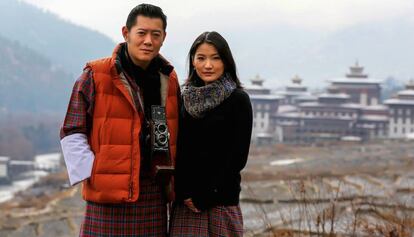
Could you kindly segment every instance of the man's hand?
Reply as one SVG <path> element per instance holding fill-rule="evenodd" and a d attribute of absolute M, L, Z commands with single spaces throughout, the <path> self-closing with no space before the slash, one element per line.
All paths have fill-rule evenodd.
<path fill-rule="evenodd" d="M 189 199 L 184 200 L 184 204 L 191 210 L 196 213 L 200 213 L 201 211 L 196 208 L 193 203 L 191 198 L 187 198 Z"/>

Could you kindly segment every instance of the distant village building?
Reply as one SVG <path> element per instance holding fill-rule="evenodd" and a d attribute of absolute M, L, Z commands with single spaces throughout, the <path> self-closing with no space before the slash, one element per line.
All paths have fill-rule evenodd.
<path fill-rule="evenodd" d="M 244 86 L 246 91 L 249 95 L 267 95 L 271 94 L 271 90 L 270 89 L 263 86 L 264 81 L 263 77 L 262 79 L 259 75 L 256 75 L 254 78 L 250 79 L 251 83 L 251 85 Z"/>
<path fill-rule="evenodd" d="M 414 133 L 414 81 L 410 80 L 406 86 L 406 89 L 401 91 L 397 93 L 396 97 L 384 101 L 384 104 L 388 105 L 389 109 L 390 116 L 389 133 L 389 138 L 405 138 L 410 135 Z"/>
<path fill-rule="evenodd" d="M 381 90 L 381 86 L 379 85 L 383 82 L 381 80 L 369 78 L 367 74 L 364 74 L 364 68 L 360 66 L 357 61 L 356 64 L 350 67 L 350 73 L 346 74 L 345 78 L 334 78 L 329 80 L 333 86 L 337 88 L 342 93 L 350 95 L 350 102 L 359 104 L 364 105 L 376 105 L 380 104 Z"/>
<path fill-rule="evenodd" d="M 255 78 L 251 79 L 251 85 L 245 86 L 245 90 L 249 95 L 251 100 L 253 112 L 253 123 L 252 138 L 253 142 L 260 144 L 267 143 L 271 143 L 274 137 L 274 128 L 270 122 L 270 116 L 278 111 L 279 101 L 283 98 L 279 96 L 272 94 L 270 89 L 263 86 L 264 79 L 262 79 L 258 74 Z"/>
<path fill-rule="evenodd" d="M 35 169 L 35 162 L 31 160 L 10 160 L 9 165 L 9 174 L 11 179 L 18 179 L 22 173 L 24 173 L 32 171 Z"/>
<path fill-rule="evenodd" d="M 51 172 L 56 172 L 60 170 L 61 166 L 62 154 L 60 153 L 52 153 L 48 154 L 44 154 L 35 156 L 34 160 L 35 164 L 35 169 L 37 170 L 41 170 Z"/>
<path fill-rule="evenodd" d="M 382 138 L 387 135 L 388 123 L 387 108 L 379 106 L 374 108 L 366 109 L 369 107 L 356 104 L 351 102 L 351 96 L 342 92 L 334 86 L 331 86 L 326 93 L 322 94 L 317 97 L 317 101 L 300 103 L 297 107 L 284 111 L 279 111 L 273 119 L 281 142 L 285 143 L 304 144 L 328 141 L 339 141 L 353 137 L 362 141 L 374 138 Z"/>
<path fill-rule="evenodd" d="M 252 84 L 245 88 L 250 95 L 254 112 L 253 141 L 257 143 L 272 143 L 277 142 L 299 144 L 308 144 L 327 141 L 366 141 L 372 139 L 383 139 L 388 137 L 391 133 L 389 108 L 380 102 L 381 92 L 381 80 L 369 78 L 357 61 L 354 66 L 350 66 L 350 72 L 343 78 L 336 78 L 329 80 L 330 84 L 326 92 L 318 95 L 311 94 L 306 86 L 302 85 L 302 79 L 298 76 L 293 77 L 290 84 L 284 90 L 271 93 L 270 89 L 263 86 L 264 80 L 258 76 L 251 80 Z M 392 127 L 393 131 L 405 132 L 409 131 L 414 133 L 414 120 L 408 125 L 404 122 L 405 129 Z M 405 101 L 411 95 L 411 102 L 414 107 L 414 83 L 413 91 L 400 93 Z M 404 113 L 414 116 L 414 111 Z M 396 104 L 396 99 L 391 103 Z"/>
<path fill-rule="evenodd" d="M 297 75 L 291 79 L 291 84 L 287 86 L 285 90 L 275 92 L 275 94 L 280 96 L 284 99 L 281 100 L 281 105 L 296 105 L 300 103 L 305 102 L 316 101 L 317 99 L 316 97 L 309 92 L 306 86 L 302 85 L 302 79 Z"/>
<path fill-rule="evenodd" d="M 358 111 L 356 105 L 349 103 L 350 99 L 349 95 L 343 93 L 339 93 L 336 89 L 332 87 L 325 93 L 319 96 L 317 101 L 301 103 L 295 111 L 290 111 L 283 113 L 279 113 L 275 116 L 276 124 L 281 128 L 283 136 L 282 141 L 284 143 L 311 143 L 329 140 L 339 140 L 343 136 L 348 136 L 357 135 L 358 137 L 364 135 L 355 127 Z"/>
<path fill-rule="evenodd" d="M 389 134 L 389 111 L 388 107 L 382 104 L 378 104 L 380 105 L 362 106 L 360 110 L 360 116 L 358 122 L 358 126 L 362 127 L 368 134 L 367 139 L 383 139 L 388 138 Z"/>
<path fill-rule="evenodd" d="M 6 184 L 10 182 L 8 170 L 10 158 L 9 157 L 1 156 L 0 157 L 0 184 Z"/>
<path fill-rule="evenodd" d="M 284 143 L 307 144 L 328 141 L 342 141 L 346 140 L 359 141 L 364 141 L 369 139 L 384 138 L 388 137 L 388 108 L 380 103 L 380 97 L 381 93 L 380 80 L 368 78 L 368 75 L 364 74 L 363 68 L 356 64 L 350 68 L 350 73 L 346 74 L 346 78 L 336 78 L 329 80 L 331 83 L 326 92 L 316 97 L 307 92 L 305 88 L 300 85 L 301 80 L 297 76 L 291 80 L 297 86 L 289 86 L 284 94 L 287 102 L 290 106 L 279 106 L 279 110 L 272 120 L 276 128 L 277 140 Z"/>

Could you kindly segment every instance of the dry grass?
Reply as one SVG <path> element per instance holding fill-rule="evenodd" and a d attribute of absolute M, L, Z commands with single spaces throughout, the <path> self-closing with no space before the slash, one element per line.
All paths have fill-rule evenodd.
<path fill-rule="evenodd" d="M 283 225 L 275 225 L 270 219 L 266 210 L 261 203 L 256 205 L 256 210 L 265 227 L 262 232 L 254 236 L 270 236 L 274 237 L 283 236 L 327 236 L 331 237 L 338 236 L 343 236 L 404 237 L 412 236 L 414 232 L 414 209 L 402 203 L 390 200 L 387 204 L 374 202 L 370 198 L 356 197 L 353 199 L 344 198 L 341 189 L 341 181 L 335 189 L 335 187 L 330 190 L 323 189 L 311 190 L 309 182 L 315 186 L 321 181 L 310 180 L 300 180 L 297 182 L 290 182 L 289 187 L 292 198 L 290 204 L 294 206 L 290 209 L 290 213 L 279 213 Z M 339 222 L 341 218 L 346 213 L 349 218 L 345 228 L 338 228 Z M 299 215 L 295 217 L 293 209 L 299 210 Z M 322 197 L 330 194 L 330 200 L 328 201 Z M 254 191 L 249 187 L 249 194 L 254 196 Z M 325 205 L 319 205 L 322 201 Z"/>

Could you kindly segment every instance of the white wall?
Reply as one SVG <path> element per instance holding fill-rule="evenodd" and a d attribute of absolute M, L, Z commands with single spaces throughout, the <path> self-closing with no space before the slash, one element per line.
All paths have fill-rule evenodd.
<path fill-rule="evenodd" d="M 5 164 L 0 164 L 0 177 L 7 177 L 7 165 Z"/>

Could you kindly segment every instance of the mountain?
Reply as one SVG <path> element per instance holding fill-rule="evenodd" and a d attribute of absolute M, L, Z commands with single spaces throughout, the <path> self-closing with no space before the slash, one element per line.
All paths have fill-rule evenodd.
<path fill-rule="evenodd" d="M 75 25 L 60 18 L 56 15 L 45 11 L 23 2 L 15 0 L 0 0 L 0 30 L 1 34 L 9 39 L 17 41 L 22 45 L 32 49 L 40 53 L 50 60 L 54 67 L 60 67 L 76 76 L 80 74 L 86 62 L 90 60 L 107 56 L 111 54 L 115 44 L 110 38 L 98 32 L 79 26 Z"/>
<path fill-rule="evenodd" d="M 0 0 L 0 50 L 1 54 L 0 63 L 0 112 L 20 111 L 31 112 L 53 112 L 61 114 L 66 110 L 68 100 L 74 81 L 81 73 L 86 61 L 110 55 L 115 44 L 112 40 L 100 33 L 71 23 L 61 19 L 57 15 L 50 13 L 18 0 Z"/>
<path fill-rule="evenodd" d="M 405 89 L 405 84 L 402 82 L 392 77 L 388 77 L 384 82 L 382 86 L 381 97 L 382 101 L 393 97 L 400 91 Z"/>
<path fill-rule="evenodd" d="M 271 23 L 248 28 L 237 26 L 219 26 L 217 30 L 228 40 L 237 63 L 240 77 L 245 84 L 249 83 L 248 79 L 253 77 L 258 73 L 266 79 L 265 85 L 273 88 L 277 88 L 288 84 L 293 76 L 297 74 L 304 79 L 304 84 L 314 88 L 322 88 L 327 86 L 326 79 L 343 76 L 349 71 L 348 67 L 354 64 L 357 59 L 370 76 L 381 79 L 392 77 L 405 81 L 414 76 L 412 57 L 414 53 L 414 48 L 410 42 L 414 42 L 414 20 L 402 18 L 394 18 L 374 22 L 352 25 L 340 30 L 329 32 L 299 28 L 280 22 Z M 86 61 L 109 55 L 114 43 L 107 37 L 97 32 L 70 23 L 53 14 L 16 0 L 0 0 L 0 31 L 5 36 L 39 52 L 49 58 L 55 67 L 61 67 L 73 74 L 73 79 L 77 76 Z M 186 53 L 190 46 L 194 35 L 189 33 L 198 25 L 209 26 L 202 21 L 194 18 L 195 23 L 180 22 L 180 26 L 171 26 L 166 44 L 163 48 L 166 57 L 173 62 L 182 81 L 184 81 L 186 68 Z M 197 27 L 197 31 L 202 32 L 204 28 Z"/>
<path fill-rule="evenodd" d="M 349 70 L 349 66 L 353 65 L 358 60 L 360 65 L 365 66 L 365 72 L 372 77 L 384 80 L 390 76 L 406 82 L 410 77 L 414 77 L 414 64 L 412 59 L 414 52 L 412 45 L 414 41 L 414 21 L 407 19 L 397 19 L 355 25 L 333 32 L 312 31 L 280 24 L 275 24 L 271 27 L 263 27 L 259 25 L 254 29 L 254 33 L 249 33 L 245 31 L 226 29 L 222 30 L 224 35 L 228 40 L 234 54 L 242 80 L 246 83 L 258 73 L 266 79 L 265 85 L 275 88 L 290 83 L 290 79 L 296 74 L 304 79 L 304 84 L 311 87 L 327 87 L 326 80 L 335 77 L 343 77 Z"/>
<path fill-rule="evenodd" d="M 62 112 L 66 110 L 67 103 L 73 82 L 72 76 L 60 68 L 55 67 L 47 58 L 37 52 L 22 45 L 16 41 L 11 41 L 0 36 L 0 112 L 30 112 L 34 113 L 53 112 Z"/>

